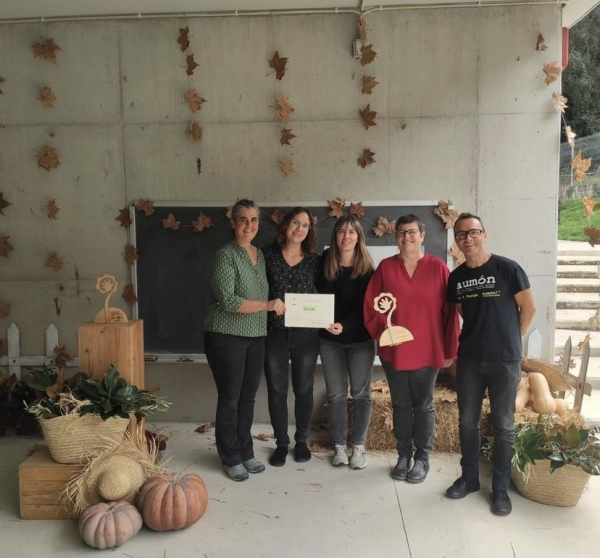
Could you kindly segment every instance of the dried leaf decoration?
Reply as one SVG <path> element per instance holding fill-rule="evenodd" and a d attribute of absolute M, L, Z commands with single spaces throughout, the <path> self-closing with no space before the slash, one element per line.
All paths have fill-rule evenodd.
<path fill-rule="evenodd" d="M 573 158 L 571 163 L 574 170 L 574 179 L 579 182 L 583 182 L 586 178 L 587 174 L 586 174 L 590 167 L 592 159 L 591 158 L 583 159 L 582 160 L 581 151 L 580 151 Z"/>
<path fill-rule="evenodd" d="M 0 301 L 0 318 L 4 319 L 8 317 L 10 314 L 11 308 L 11 304 L 6 303 L 2 301 Z"/>
<path fill-rule="evenodd" d="M 278 208 L 270 215 L 269 219 L 273 222 L 278 226 L 280 225 L 285 215 L 285 211 L 279 208 Z"/>
<path fill-rule="evenodd" d="M 9 256 L 9 251 L 11 251 L 15 248 L 9 243 L 10 236 L 0 236 L 0 256 L 8 258 Z"/>
<path fill-rule="evenodd" d="M 372 111 L 370 107 L 370 102 L 363 110 L 359 110 L 359 114 L 362 120 L 364 128 L 368 130 L 369 127 L 376 126 L 375 118 L 377 114 L 377 111 Z"/>
<path fill-rule="evenodd" d="M 196 163 L 197 173 L 200 174 L 201 174 L 202 170 L 202 163 L 200 158 L 198 158 L 196 159 Z"/>
<path fill-rule="evenodd" d="M 64 345 L 54 347 L 53 351 L 55 355 L 54 359 L 56 364 L 60 367 L 65 367 L 70 360 L 71 362 L 74 358 L 73 354 L 68 351 L 65 344 Z"/>
<path fill-rule="evenodd" d="M 155 213 L 154 202 L 150 200 L 144 199 L 140 199 L 136 205 L 136 210 L 144 212 L 145 216 L 150 216 Z"/>
<path fill-rule="evenodd" d="M 129 306 L 133 306 L 138 300 L 138 299 L 134 290 L 133 284 L 129 283 L 124 287 L 124 291 L 122 296 L 123 298 Z"/>
<path fill-rule="evenodd" d="M 189 127 L 189 131 L 188 138 L 191 143 L 199 143 L 202 138 L 202 131 L 199 125 L 195 122 L 191 122 Z"/>
<path fill-rule="evenodd" d="M 584 339 L 578 343 L 577 347 L 578 351 L 583 351 L 583 348 L 584 350 L 586 344 L 589 343 L 590 339 L 590 334 L 588 333 Z"/>
<path fill-rule="evenodd" d="M 583 212 L 583 216 L 585 217 L 589 217 L 593 215 L 594 213 L 594 207 L 598 202 L 594 200 L 593 199 L 591 195 L 588 195 L 583 197 L 582 202 L 584 206 Z"/>
<path fill-rule="evenodd" d="M 364 20 L 365 19 L 360 18 L 357 25 L 357 29 L 359 34 L 360 39 L 364 41 L 367 41 L 367 33 L 366 24 Z"/>
<path fill-rule="evenodd" d="M 139 260 L 139 255 L 135 246 L 129 244 L 125 246 L 124 257 L 125 260 L 128 265 L 132 265 Z"/>
<path fill-rule="evenodd" d="M 130 214 L 129 208 L 130 207 L 126 206 L 124 208 L 119 210 L 119 216 L 114 219 L 118 220 L 123 227 L 128 227 L 130 226 L 132 222 Z"/>
<path fill-rule="evenodd" d="M 59 46 L 54 43 L 53 38 L 51 38 L 33 45 L 34 57 L 37 58 L 54 61 L 56 60 L 56 50 L 62 50 Z"/>
<path fill-rule="evenodd" d="M 450 249 L 448 249 L 448 253 L 455 259 L 457 265 L 460 265 L 466 261 L 466 259 L 464 255 L 456 243 L 454 241 Z"/>
<path fill-rule="evenodd" d="M 441 199 L 438 203 L 437 207 L 433 210 L 433 214 L 440 218 L 444 222 L 446 230 L 453 228 L 457 218 L 458 218 L 458 213 L 456 210 L 450 209 L 448 203 L 442 200 Z"/>
<path fill-rule="evenodd" d="M 185 101 L 189 103 L 190 112 L 195 113 L 201 110 L 203 103 L 207 102 L 206 100 L 198 95 L 195 89 L 191 89 L 185 93 L 184 97 Z"/>
<path fill-rule="evenodd" d="M 54 102 L 56 98 L 52 92 L 50 87 L 47 86 L 40 89 L 40 94 L 43 107 L 54 107 Z"/>
<path fill-rule="evenodd" d="M 588 240 L 589 244 L 593 247 L 596 245 L 600 244 L 600 229 L 592 227 L 584 228 L 584 235 L 588 236 Z"/>
<path fill-rule="evenodd" d="M 374 159 L 375 152 L 373 152 L 368 148 L 364 149 L 362 154 L 357 160 L 357 164 L 363 168 L 376 162 Z"/>
<path fill-rule="evenodd" d="M 57 168 L 60 164 L 56 150 L 57 149 L 45 147 L 43 152 L 38 161 L 38 166 L 48 171 L 52 169 Z"/>
<path fill-rule="evenodd" d="M 176 220 L 176 219 L 173 213 L 169 213 L 168 217 L 164 219 L 161 220 L 163 224 L 163 228 L 166 229 L 171 229 L 175 231 L 179 230 L 181 222 Z"/>
<path fill-rule="evenodd" d="M 364 94 L 372 94 L 373 89 L 379 84 L 375 77 L 371 76 L 363 76 L 361 82 L 362 80 L 362 88 L 361 92 Z"/>
<path fill-rule="evenodd" d="M 385 217 L 379 216 L 377 226 L 372 229 L 376 236 L 381 237 L 384 235 L 395 234 L 395 225 L 396 221 L 389 222 Z"/>
<path fill-rule="evenodd" d="M 357 202 L 359 203 L 351 203 L 348 212 L 353 215 L 359 219 L 361 219 L 365 216 L 366 212 L 366 208 L 364 208 L 362 202 Z"/>
<path fill-rule="evenodd" d="M 189 40 L 188 36 L 189 32 L 189 26 L 184 27 L 186 28 L 180 28 L 179 31 L 179 36 L 177 40 L 177 42 L 180 46 L 182 52 L 184 52 L 188 48 L 190 43 Z"/>
<path fill-rule="evenodd" d="M 328 200 L 328 204 L 331 209 L 328 214 L 328 217 L 335 217 L 336 219 L 342 216 L 342 211 L 346 204 L 346 200 L 341 198 L 337 197 L 333 200 Z"/>
<path fill-rule="evenodd" d="M 276 78 L 278 80 L 282 80 L 286 72 L 286 65 L 288 61 L 288 58 L 279 56 L 278 51 L 275 51 L 274 55 L 268 62 L 270 67 L 275 70 Z"/>
<path fill-rule="evenodd" d="M 291 145 L 291 140 L 297 137 L 297 136 L 292 133 L 292 129 L 289 129 L 284 127 L 281 131 L 281 136 L 280 141 L 281 145 Z"/>
<path fill-rule="evenodd" d="M 565 133 L 568 143 L 573 147 L 575 147 L 575 141 L 574 141 L 577 134 L 573 132 L 570 126 L 565 126 Z"/>
<path fill-rule="evenodd" d="M 60 208 L 57 207 L 55 199 L 53 199 L 48 202 L 47 206 L 48 212 L 48 218 L 56 220 L 57 219 L 57 215 Z"/>
<path fill-rule="evenodd" d="M 288 176 L 292 173 L 296 171 L 294 169 L 294 164 L 291 158 L 285 158 L 282 162 L 280 168 L 281 171 L 284 176 Z"/>
<path fill-rule="evenodd" d="M 535 50 L 541 52 L 546 50 L 547 49 L 547 45 L 545 44 L 545 40 L 542 34 L 540 32 L 537 37 L 536 45 Z"/>
<path fill-rule="evenodd" d="M 564 113 L 567 106 L 568 99 L 560 94 L 555 92 L 552 96 L 554 107 L 557 112 Z"/>
<path fill-rule="evenodd" d="M 372 45 L 368 44 L 363 44 L 360 49 L 360 65 L 364 66 L 370 63 L 376 58 L 377 52 L 373 50 Z"/>
<path fill-rule="evenodd" d="M 6 80 L 0 76 L 0 84 L 4 83 Z M 0 88 L 0 94 L 3 94 L 3 92 Z"/>
<path fill-rule="evenodd" d="M 191 54 L 186 56 L 186 62 L 187 66 L 186 73 L 189 76 L 193 75 L 194 71 L 196 67 L 199 67 L 199 64 L 195 62 L 193 53 Z"/>
<path fill-rule="evenodd" d="M 289 97 L 283 96 L 278 96 L 277 101 L 279 108 L 276 113 L 277 118 L 283 122 L 287 123 L 290 115 L 296 110 L 289 104 Z"/>
<path fill-rule="evenodd" d="M 206 216 L 201 211 L 197 219 L 197 220 L 192 221 L 193 227 L 193 232 L 201 232 L 214 226 L 211 216 Z"/>
<path fill-rule="evenodd" d="M 557 61 L 552 61 L 554 62 L 544 64 L 543 67 L 544 74 L 546 75 L 545 79 L 545 83 L 548 85 L 553 82 L 557 80 L 561 73 L 561 69 L 557 65 Z"/>
<path fill-rule="evenodd" d="M 61 269 L 63 265 L 63 261 L 58 257 L 56 252 L 52 252 L 47 254 L 44 266 L 51 268 L 55 271 L 57 271 Z"/>
<path fill-rule="evenodd" d="M 4 199 L 4 193 L 0 191 L 0 214 L 5 215 L 4 210 L 6 208 L 11 205 L 13 204 Z"/>

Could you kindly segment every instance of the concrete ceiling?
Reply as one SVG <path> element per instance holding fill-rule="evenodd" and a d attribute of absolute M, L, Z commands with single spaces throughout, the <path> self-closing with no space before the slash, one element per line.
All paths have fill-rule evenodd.
<path fill-rule="evenodd" d="M 195 14 L 208 12 L 229 13 L 237 11 L 242 13 L 256 11 L 324 10 L 337 8 L 341 10 L 360 10 L 361 6 L 365 11 L 382 6 L 401 6 L 487 4 L 499 3 L 497 0 L 318 0 L 139 0 L 0 0 L 0 21 L 37 19 L 46 18 L 50 19 L 61 18 L 94 16 L 107 17 L 140 14 L 144 17 L 151 14 L 182 13 Z M 575 23 L 597 4 L 600 0 L 559 0 L 558 4 L 565 3 L 565 25 L 569 26 Z M 523 3 L 523 0 L 501 0 L 504 4 Z M 529 3 L 545 2 L 543 0 L 524 0 Z"/>

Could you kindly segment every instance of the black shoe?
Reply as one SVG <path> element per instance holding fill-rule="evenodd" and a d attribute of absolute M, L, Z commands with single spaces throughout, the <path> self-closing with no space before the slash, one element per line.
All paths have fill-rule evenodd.
<path fill-rule="evenodd" d="M 455 499 L 460 499 L 465 497 L 469 494 L 478 491 L 480 488 L 479 481 L 473 482 L 469 482 L 465 477 L 461 476 L 454 482 L 452 486 L 447 489 L 446 494 L 447 497 Z"/>
<path fill-rule="evenodd" d="M 403 481 L 407 479 L 407 477 L 410 465 L 411 459 L 410 457 L 399 457 L 398 461 L 391 474 L 392 478 L 396 480 Z"/>
<path fill-rule="evenodd" d="M 297 442 L 294 449 L 294 458 L 296 462 L 306 462 L 310 460 L 312 456 L 310 451 L 307 446 L 306 442 Z"/>
<path fill-rule="evenodd" d="M 288 452 L 288 446 L 277 446 L 276 450 L 269 459 L 269 463 L 271 466 L 278 467 L 285 465 L 286 459 Z"/>
<path fill-rule="evenodd" d="M 493 490 L 490 496 L 492 502 L 491 506 L 491 510 L 493 514 L 500 515 L 509 515 L 512 510 L 512 506 L 511 501 L 506 491 L 500 490 Z"/>
<path fill-rule="evenodd" d="M 422 460 L 415 460 L 414 466 L 409 472 L 406 478 L 407 482 L 416 484 L 421 483 L 425 480 L 429 471 L 430 466 L 428 461 Z"/>

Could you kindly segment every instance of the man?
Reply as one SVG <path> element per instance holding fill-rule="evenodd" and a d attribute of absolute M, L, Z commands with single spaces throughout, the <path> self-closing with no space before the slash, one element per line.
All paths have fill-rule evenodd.
<path fill-rule="evenodd" d="M 456 243 L 467 260 L 450 274 L 447 295 L 449 301 L 455 303 L 464 320 L 457 360 L 457 386 L 459 413 L 459 429 L 462 457 L 461 462 L 462 474 L 446 492 L 447 497 L 458 499 L 480 489 L 478 467 L 480 443 L 479 421 L 484 393 L 488 389 L 494 438 L 491 512 L 500 515 L 511 514 L 512 506 L 507 491 L 511 476 L 511 461 L 513 453 L 515 400 L 520 377 L 522 346 L 521 336 L 527 331 L 535 312 L 535 308 L 528 278 L 524 271 L 516 262 L 488 252 L 485 247 L 486 233 L 481 219 L 469 213 L 461 213 L 455 223 L 454 232 Z"/>

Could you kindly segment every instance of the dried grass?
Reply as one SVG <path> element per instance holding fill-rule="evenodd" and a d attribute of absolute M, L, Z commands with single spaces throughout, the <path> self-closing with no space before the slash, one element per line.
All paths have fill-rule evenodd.
<path fill-rule="evenodd" d="M 539 359 L 531 358 L 523 358 L 521 365 L 522 370 L 528 373 L 535 372 L 544 375 L 552 392 L 567 391 L 571 389 L 569 385 L 563 376 L 562 372 L 555 365 Z"/>

